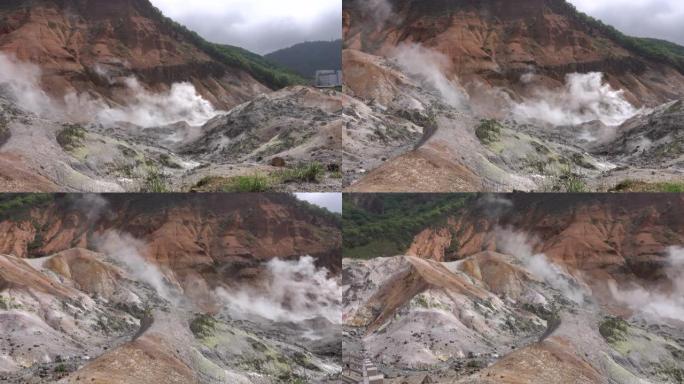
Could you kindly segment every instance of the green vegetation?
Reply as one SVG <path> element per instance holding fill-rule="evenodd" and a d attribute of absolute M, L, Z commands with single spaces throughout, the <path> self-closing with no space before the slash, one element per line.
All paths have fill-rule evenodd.
<path fill-rule="evenodd" d="M 311 163 L 303 163 L 291 168 L 276 171 L 270 174 L 254 173 L 253 175 L 229 177 L 213 176 L 208 176 L 201 179 L 191 190 L 197 192 L 265 192 L 273 190 L 275 185 L 286 183 L 316 183 L 320 182 L 326 172 L 326 168 L 320 163 L 315 162 Z M 341 174 L 338 169 L 332 173 L 331 177 L 337 176 L 341 178 Z"/>
<path fill-rule="evenodd" d="M 228 181 L 222 188 L 223 192 L 265 192 L 271 190 L 271 182 L 268 177 L 259 174 L 255 174 L 251 176 L 239 176 L 228 179 Z"/>
<path fill-rule="evenodd" d="M 54 368 L 54 372 L 59 373 L 63 373 L 67 372 L 67 368 L 65 364 L 61 363 Z"/>
<path fill-rule="evenodd" d="M 603 22 L 579 11 L 573 4 L 564 0 L 548 1 L 545 3 L 557 13 L 568 15 L 587 28 L 600 44 L 600 35 L 606 37 L 618 44 L 648 59 L 669 64 L 676 68 L 684 74 L 684 47 L 677 44 L 662 40 L 650 38 L 643 38 L 628 36 Z M 414 12 L 420 12 L 437 17 L 443 17 L 467 6 L 468 2 L 448 2 L 448 7 L 442 2 L 422 2 L 415 5 Z"/>
<path fill-rule="evenodd" d="M 293 195 L 286 195 L 291 196 L 294 200 L 293 203 L 299 208 L 305 210 L 309 212 L 313 215 L 318 217 L 322 217 L 331 222 L 337 226 L 342 226 L 342 216 L 340 213 L 332 212 L 325 208 L 319 206 L 297 198 Z"/>
<path fill-rule="evenodd" d="M 457 234 L 452 230 L 452 234 L 451 239 L 449 246 L 445 249 L 445 254 L 448 255 L 453 255 L 457 254 L 460 248 L 460 244 L 459 239 Z"/>
<path fill-rule="evenodd" d="M 301 43 L 269 54 L 265 56 L 266 59 L 279 64 L 294 71 L 305 78 L 314 79 L 316 71 L 321 69 L 342 70 L 341 66 L 342 60 L 341 56 L 343 43 L 341 39 L 333 41 L 317 41 Z"/>
<path fill-rule="evenodd" d="M 630 325 L 624 320 L 619 318 L 613 317 L 606 317 L 599 325 L 599 332 L 603 338 L 607 341 L 612 344 L 622 341 L 626 340 L 627 332 Z"/>
<path fill-rule="evenodd" d="M 500 139 L 501 135 L 501 131 L 503 127 L 497 120 L 493 119 L 482 119 L 479 125 L 476 129 L 475 133 L 479 140 L 484 144 L 490 144 L 496 142 Z"/>
<path fill-rule="evenodd" d="M 53 195 L 49 194 L 5 194 L 0 196 L 0 219 L 4 219 L 11 216 L 15 216 L 20 213 L 26 212 L 32 208 L 46 205 L 53 201 Z"/>
<path fill-rule="evenodd" d="M 344 195 L 343 228 L 344 256 L 354 258 L 369 258 L 383 256 L 391 256 L 403 253 L 411 243 L 414 237 L 421 231 L 430 227 L 438 227 L 445 224 L 448 217 L 459 213 L 472 195 L 436 194 L 389 194 L 373 196 L 362 196 L 368 201 L 357 201 L 354 196 Z"/>
<path fill-rule="evenodd" d="M 147 174 L 144 179 L 140 192 L 147 193 L 165 193 L 170 192 L 170 188 L 167 182 L 167 176 L 162 173 L 155 167 L 148 168 Z"/>
<path fill-rule="evenodd" d="M 20 309 L 21 305 L 15 302 L 14 298 L 10 296 L 0 296 L 0 310 L 7 310 Z"/>
<path fill-rule="evenodd" d="M 7 118 L 3 115 L 0 115 L 0 147 L 6 143 L 9 139 L 11 137 L 11 133 L 8 126 L 9 122 Z"/>
<path fill-rule="evenodd" d="M 680 182 L 665 182 L 651 183 L 627 179 L 623 181 L 608 191 L 611 192 L 647 192 L 670 193 L 684 193 L 684 183 Z"/>
<path fill-rule="evenodd" d="M 284 183 L 296 182 L 303 183 L 307 182 L 312 183 L 319 182 L 319 179 L 325 174 L 325 169 L 323 165 L 317 162 L 306 164 L 299 164 L 294 168 L 285 170 L 278 172 L 276 176 Z"/>
<path fill-rule="evenodd" d="M 550 191 L 554 192 L 581 193 L 588 192 L 589 189 L 582 177 L 574 172 L 570 166 L 566 166 L 561 169 L 560 175 L 556 176 L 550 188 Z"/>
<path fill-rule="evenodd" d="M 242 69 L 248 72 L 256 79 L 272 88 L 281 88 L 295 84 L 303 84 L 307 81 L 293 72 L 275 64 L 258 55 L 241 48 L 232 46 L 211 43 L 207 41 L 195 32 L 167 17 L 157 8 L 150 5 L 152 16 L 176 34 L 200 48 L 204 52 L 215 60 L 230 66 Z"/>
<path fill-rule="evenodd" d="M 217 322 L 212 316 L 204 314 L 200 314 L 195 317 L 190 324 L 190 329 L 194 336 L 199 339 L 206 338 L 212 336 L 216 328 Z"/>
<path fill-rule="evenodd" d="M 84 146 L 84 143 L 86 135 L 86 130 L 81 125 L 75 124 L 64 124 L 62 129 L 57 135 L 57 141 L 62 148 L 67 151 L 70 152 L 74 151 Z"/>
<path fill-rule="evenodd" d="M 170 155 L 166 154 L 161 154 L 159 158 L 160 163 L 165 167 L 175 169 L 182 169 L 182 166 L 176 162 L 174 160 Z"/>
<path fill-rule="evenodd" d="M 605 24 L 601 21 L 577 10 L 575 6 L 565 1 L 558 1 L 550 3 L 552 7 L 556 7 L 556 11 L 571 14 L 581 23 L 590 28 L 595 30 L 604 35 L 626 48 L 635 52 L 644 57 L 655 61 L 662 62 L 672 65 L 684 74 L 684 47 L 667 41 L 657 39 L 632 37 L 624 34 L 613 27 Z"/>

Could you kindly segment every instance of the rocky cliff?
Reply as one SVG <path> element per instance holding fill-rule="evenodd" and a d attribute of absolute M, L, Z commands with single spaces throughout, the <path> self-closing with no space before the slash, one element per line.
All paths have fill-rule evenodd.
<path fill-rule="evenodd" d="M 0 348 L 5 356 L 0 363 L 0 381 L 11 383 L 79 382 L 116 383 L 174 382 L 181 383 L 248 383 L 306 381 L 326 382 L 339 371 L 339 285 L 341 233 L 337 217 L 285 194 L 232 195 L 104 195 L 5 195 L 0 198 L 0 223 L 3 233 L 0 248 Z"/>
<path fill-rule="evenodd" d="M 537 74 L 535 85 L 561 85 L 567 73 L 596 71 L 605 73 L 609 82 L 617 88 L 627 90 L 629 100 L 638 105 L 656 105 L 682 96 L 681 87 L 684 82 L 684 61 L 673 52 L 675 59 L 653 53 L 646 41 L 627 37 L 608 26 L 581 13 L 564 0 L 529 0 L 512 2 L 503 0 L 476 1 L 472 0 L 431 0 L 425 1 L 395 0 L 368 2 L 351 0 L 344 3 L 345 48 L 384 56 L 392 56 L 400 44 L 420 44 L 444 55 L 447 60 L 443 63 L 445 72 L 460 78 L 463 84 L 478 81 L 489 85 L 507 88 L 516 93 L 524 95 L 533 87 L 519 80 L 523 74 Z"/>
<path fill-rule="evenodd" d="M 114 101 L 123 102 L 127 101 L 124 87 L 114 80 L 135 75 L 148 89 L 158 91 L 167 90 L 172 83 L 189 82 L 208 100 L 217 107 L 224 108 L 232 107 L 268 90 L 269 83 L 255 79 L 255 74 L 235 62 L 230 62 L 217 56 L 210 45 L 165 17 L 147 0 L 104 1 L 58 0 L 7 1 L 0 9 L 0 51 L 16 56 L 20 60 L 37 64 L 42 71 L 42 88 L 50 94 L 60 97 L 70 92 L 96 94 Z"/>
<path fill-rule="evenodd" d="M 345 216 L 345 232 L 380 229 L 373 237 L 393 239 L 401 232 L 413 240 L 398 256 L 386 253 L 371 243 L 362 245 L 367 250 L 376 250 L 374 258 L 343 260 L 346 353 L 363 350 L 386 377 L 422 381 L 426 375 L 435 383 L 546 383 L 677 382 L 684 371 L 680 357 L 684 350 L 681 317 L 684 306 L 681 300 L 683 267 L 681 260 L 683 199 L 678 195 L 592 195 L 582 194 L 542 195 L 464 195 L 465 204 L 455 209 L 444 197 L 432 194 L 432 205 L 425 205 L 425 196 L 419 196 L 412 202 L 419 212 L 436 212 L 430 221 L 414 227 L 411 223 L 424 220 L 426 216 L 412 212 L 396 215 L 397 196 L 368 195 L 354 201 L 356 220 Z M 365 222 L 361 227 L 346 229 L 352 221 Z M 412 211 L 410 197 L 405 196 L 404 209 Z"/>
<path fill-rule="evenodd" d="M 92 248 L 96 237 L 111 231 L 128 234 L 144 243 L 141 251 L 146 260 L 167 268 L 181 281 L 190 274 L 204 275 L 221 281 L 227 277 L 222 275 L 230 265 L 255 264 L 278 257 L 286 259 L 309 255 L 317 257 L 318 264 L 339 272 L 341 237 L 335 217 L 315 213 L 290 195 L 268 194 L 259 195 L 237 194 L 227 197 L 220 194 L 210 194 L 205 196 L 180 194 L 162 197 L 137 195 L 109 195 L 101 200 L 92 201 L 69 195 L 60 196 L 38 203 L 39 207 L 24 206 L 20 214 L 10 209 L 0 223 L 4 235 L 0 241 L 0 253 L 13 255 L 22 258 L 48 256 L 74 247 Z M 14 199 L 11 194 L 5 199 Z"/>

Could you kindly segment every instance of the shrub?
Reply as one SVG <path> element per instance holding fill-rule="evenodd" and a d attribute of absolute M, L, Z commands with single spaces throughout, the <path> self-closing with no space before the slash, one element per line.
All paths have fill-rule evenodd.
<path fill-rule="evenodd" d="M 60 146 L 65 150 L 70 152 L 83 147 L 86 135 L 86 131 L 81 125 L 75 124 L 64 124 L 62 130 L 58 133 L 57 137 L 57 141 Z"/>
<path fill-rule="evenodd" d="M 649 192 L 672 193 L 684 193 L 684 183 L 676 182 L 670 182 L 650 183 L 628 179 L 619 183 L 613 188 L 608 191 L 611 192 Z"/>
<path fill-rule="evenodd" d="M 325 173 L 325 169 L 323 165 L 317 162 L 314 162 L 309 164 L 301 164 L 292 169 L 281 171 L 278 176 L 280 177 L 281 181 L 285 183 L 292 182 L 318 182 L 321 176 Z"/>
<path fill-rule="evenodd" d="M 271 184 L 267 176 L 257 174 L 250 176 L 239 176 L 229 179 L 227 184 L 222 188 L 224 192 L 265 192 L 271 190 Z"/>
<path fill-rule="evenodd" d="M 607 317 L 600 323 L 599 328 L 599 332 L 603 338 L 612 343 L 625 340 L 629 325 L 625 320 L 619 318 L 613 317 Z"/>
<path fill-rule="evenodd" d="M 190 324 L 190 329 L 196 338 L 204 338 L 208 337 L 212 335 L 216 328 L 216 320 L 212 316 L 204 314 L 199 314 Z"/>
<path fill-rule="evenodd" d="M 499 140 L 501 135 L 501 131 L 503 127 L 497 120 L 493 119 L 484 119 L 486 120 L 481 120 L 480 125 L 476 129 L 476 135 L 480 141 L 484 144 L 490 144 Z"/>
<path fill-rule="evenodd" d="M 166 193 L 171 191 L 167 183 L 166 176 L 160 172 L 157 168 L 150 168 L 144 180 L 143 185 L 140 192 L 147 193 Z"/>

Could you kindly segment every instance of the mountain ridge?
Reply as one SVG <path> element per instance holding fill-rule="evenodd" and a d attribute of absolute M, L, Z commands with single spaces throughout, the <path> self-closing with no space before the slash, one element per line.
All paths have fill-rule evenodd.
<path fill-rule="evenodd" d="M 167 17 L 148 0 L 133 0 L 120 2 L 67 0 L 35 0 L 28 2 L 8 2 L 0 10 L 0 50 L 15 55 L 21 60 L 37 64 L 43 72 L 43 85 L 50 94 L 60 96 L 71 91 L 83 92 L 94 91 L 110 99 L 114 96 L 107 89 L 114 77 L 134 75 L 151 89 L 159 89 L 177 82 L 187 81 L 192 83 L 202 95 L 218 107 L 225 108 L 239 104 L 261 92 L 304 82 L 298 76 L 276 65 L 267 62 L 257 55 L 237 47 L 210 43 L 197 34 Z"/>
<path fill-rule="evenodd" d="M 683 94 L 678 86 L 662 86 L 648 78 L 655 76 L 677 85 L 684 84 L 684 58 L 678 45 L 657 40 L 630 37 L 596 19 L 578 11 L 573 5 L 564 0 L 531 0 L 513 4 L 502 0 L 470 1 L 429 0 L 425 2 L 393 0 L 387 2 L 393 13 L 389 19 L 373 25 L 359 1 L 352 0 L 344 3 L 345 47 L 383 56 L 390 55 L 394 47 L 402 43 L 417 43 L 443 54 L 448 60 L 445 71 L 461 78 L 463 84 L 478 80 L 494 86 L 509 87 L 516 93 L 525 93 L 518 78 L 527 72 L 539 74 L 548 82 L 561 85 L 567 73 L 598 71 L 604 72 L 612 85 L 626 90 L 630 103 L 653 105 L 672 100 Z"/>
<path fill-rule="evenodd" d="M 309 41 L 297 44 L 268 54 L 264 56 L 267 59 L 295 71 L 306 78 L 313 79 L 317 70 L 342 70 L 342 60 L 341 56 L 342 46 L 342 39 L 331 41 Z"/>

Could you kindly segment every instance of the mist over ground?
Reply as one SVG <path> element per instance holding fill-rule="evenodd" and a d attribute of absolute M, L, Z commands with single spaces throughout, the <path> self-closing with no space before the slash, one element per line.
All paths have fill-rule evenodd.
<path fill-rule="evenodd" d="M 110 74 L 100 68 L 96 73 L 111 84 L 121 85 L 130 96 L 126 105 L 116 105 L 85 93 L 68 92 L 61 100 L 50 96 L 41 89 L 41 70 L 36 65 L 18 60 L 12 55 L 0 53 L 0 89 L 3 95 L 16 102 L 17 106 L 41 117 L 64 121 L 101 123 L 107 126 L 122 122 L 134 124 L 143 127 L 161 126 L 183 121 L 191 125 L 202 125 L 218 113 L 211 104 L 198 93 L 193 85 L 187 82 L 175 83 L 166 91 L 156 93 L 146 90 L 135 77 L 112 78 Z"/>

